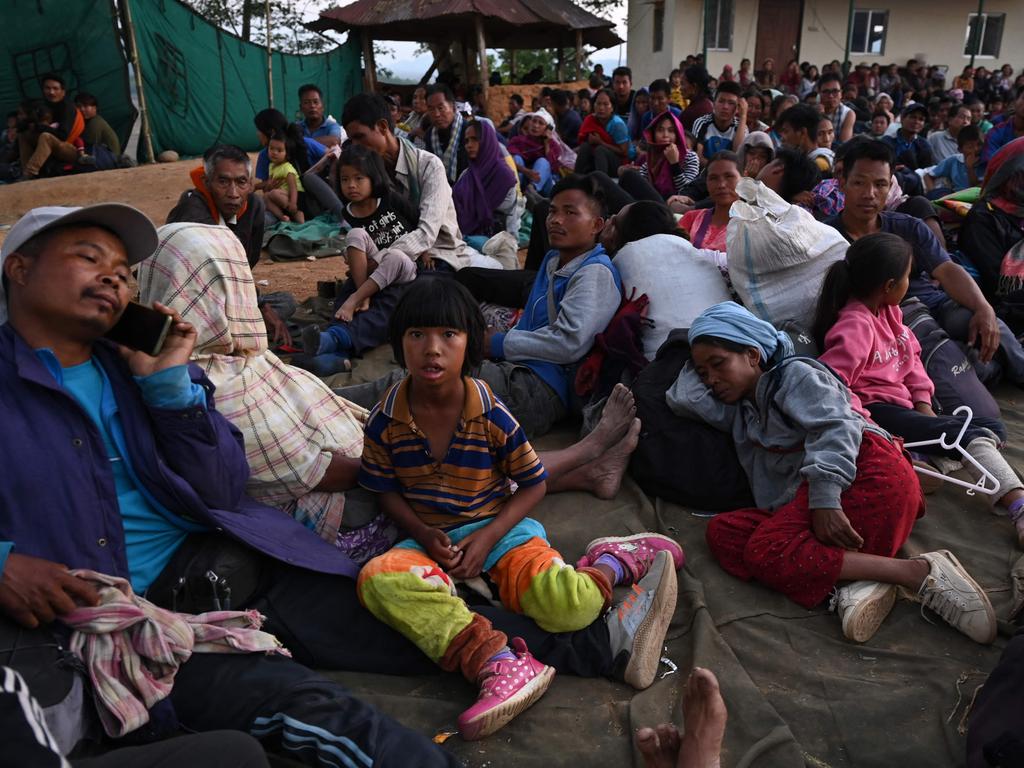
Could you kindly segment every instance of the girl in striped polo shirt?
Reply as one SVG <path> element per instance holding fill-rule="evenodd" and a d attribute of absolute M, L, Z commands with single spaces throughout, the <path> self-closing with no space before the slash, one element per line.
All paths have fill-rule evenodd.
<path fill-rule="evenodd" d="M 430 279 L 414 282 L 392 315 L 391 340 L 398 362 L 409 370 L 408 376 L 393 386 L 372 411 L 366 425 L 360 484 L 380 495 L 380 506 L 410 537 L 364 566 L 357 583 L 361 601 L 376 617 L 402 633 L 447 671 L 458 670 L 481 687 L 478 701 L 458 718 L 465 739 L 478 739 L 496 731 L 545 693 L 555 670 L 535 660 L 519 637 L 512 641 L 467 607 L 455 591 L 455 580 L 487 575 L 496 584 L 504 607 L 531 617 L 548 632 L 570 632 L 589 626 L 607 609 L 614 585 L 640 581 L 650 571 L 658 574 L 666 588 L 656 590 L 669 618 L 674 606 L 674 570 L 682 565 L 683 550 L 670 538 L 653 534 L 594 540 L 575 569 L 547 542 L 544 526 L 526 516 L 545 496 L 548 473 L 515 418 L 484 381 L 467 375 L 483 361 L 484 320 L 469 292 L 454 280 Z"/>

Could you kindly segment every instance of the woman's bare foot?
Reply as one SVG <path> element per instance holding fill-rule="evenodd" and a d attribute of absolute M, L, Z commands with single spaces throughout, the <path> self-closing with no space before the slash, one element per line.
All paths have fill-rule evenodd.
<path fill-rule="evenodd" d="M 642 728 L 636 734 L 635 743 L 643 758 L 646 768 L 719 768 L 721 748 L 727 717 L 727 710 L 714 674 L 708 670 L 695 667 L 687 681 L 683 693 L 683 722 L 684 732 L 681 738 L 675 726 L 671 724 L 661 724 L 656 729 Z"/>
<path fill-rule="evenodd" d="M 612 499 L 618 492 L 627 469 L 630 457 L 637 446 L 641 429 L 640 419 L 632 418 L 626 432 L 618 442 L 604 451 L 600 457 L 577 470 L 586 474 L 589 486 L 593 494 L 601 499 Z"/>
<path fill-rule="evenodd" d="M 621 384 L 616 384 L 605 403 L 600 420 L 592 432 L 583 439 L 580 443 L 589 443 L 588 447 L 593 448 L 593 458 L 598 458 L 625 436 L 631 425 L 636 414 L 636 407 L 634 397 L 629 388 Z"/>

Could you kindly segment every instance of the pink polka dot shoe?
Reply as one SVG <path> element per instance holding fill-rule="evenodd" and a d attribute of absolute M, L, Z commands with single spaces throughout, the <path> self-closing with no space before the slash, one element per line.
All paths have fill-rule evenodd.
<path fill-rule="evenodd" d="M 494 661 L 485 665 L 479 674 L 480 694 L 475 704 L 458 717 L 458 726 L 463 739 L 470 741 L 479 740 L 496 732 L 538 700 L 546 692 L 554 677 L 556 670 L 539 662 L 530 654 L 524 641 L 520 638 L 513 638 L 512 649 L 516 659 Z"/>
<path fill-rule="evenodd" d="M 607 554 L 615 557 L 623 564 L 633 583 L 642 580 L 659 552 L 666 551 L 671 554 L 675 569 L 681 568 L 685 560 L 682 547 L 674 540 L 666 536 L 654 533 L 642 533 L 624 537 L 606 537 L 593 540 L 587 547 L 586 553 L 577 563 L 577 568 L 593 566 L 600 556 Z"/>

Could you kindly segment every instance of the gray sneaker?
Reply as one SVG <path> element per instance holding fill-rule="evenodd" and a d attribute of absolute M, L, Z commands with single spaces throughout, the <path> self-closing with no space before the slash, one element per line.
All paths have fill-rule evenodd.
<path fill-rule="evenodd" d="M 919 589 L 916 598 L 922 605 L 931 609 L 952 626 L 980 644 L 991 644 L 996 637 L 997 627 L 994 611 L 985 592 L 973 579 L 954 556 L 947 549 L 929 552 L 912 559 L 922 559 L 929 563 L 931 570 Z"/>
<path fill-rule="evenodd" d="M 609 632 L 609 641 L 614 661 L 613 676 L 638 690 L 646 689 L 654 682 L 667 630 L 675 610 L 677 594 L 677 577 L 671 553 L 663 550 L 656 555 L 644 577 L 632 586 L 628 596 L 610 609 L 605 619 Z"/>
<path fill-rule="evenodd" d="M 842 622 L 842 630 L 845 638 L 862 644 L 871 638 L 891 611 L 896 597 L 896 587 L 891 584 L 863 580 L 849 583 L 837 589 L 830 607 L 836 611 Z"/>

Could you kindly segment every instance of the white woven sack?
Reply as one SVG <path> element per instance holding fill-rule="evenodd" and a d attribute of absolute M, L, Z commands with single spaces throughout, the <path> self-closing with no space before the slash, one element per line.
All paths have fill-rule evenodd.
<path fill-rule="evenodd" d="M 848 243 L 836 229 L 818 221 L 807 211 L 799 206 L 787 203 L 772 190 L 754 179 L 743 178 L 737 186 L 738 201 L 732 205 L 727 230 L 727 257 L 730 277 L 737 293 L 751 312 L 778 327 L 791 320 L 801 327 L 809 327 L 813 319 L 823 280 L 831 264 L 844 258 Z"/>

